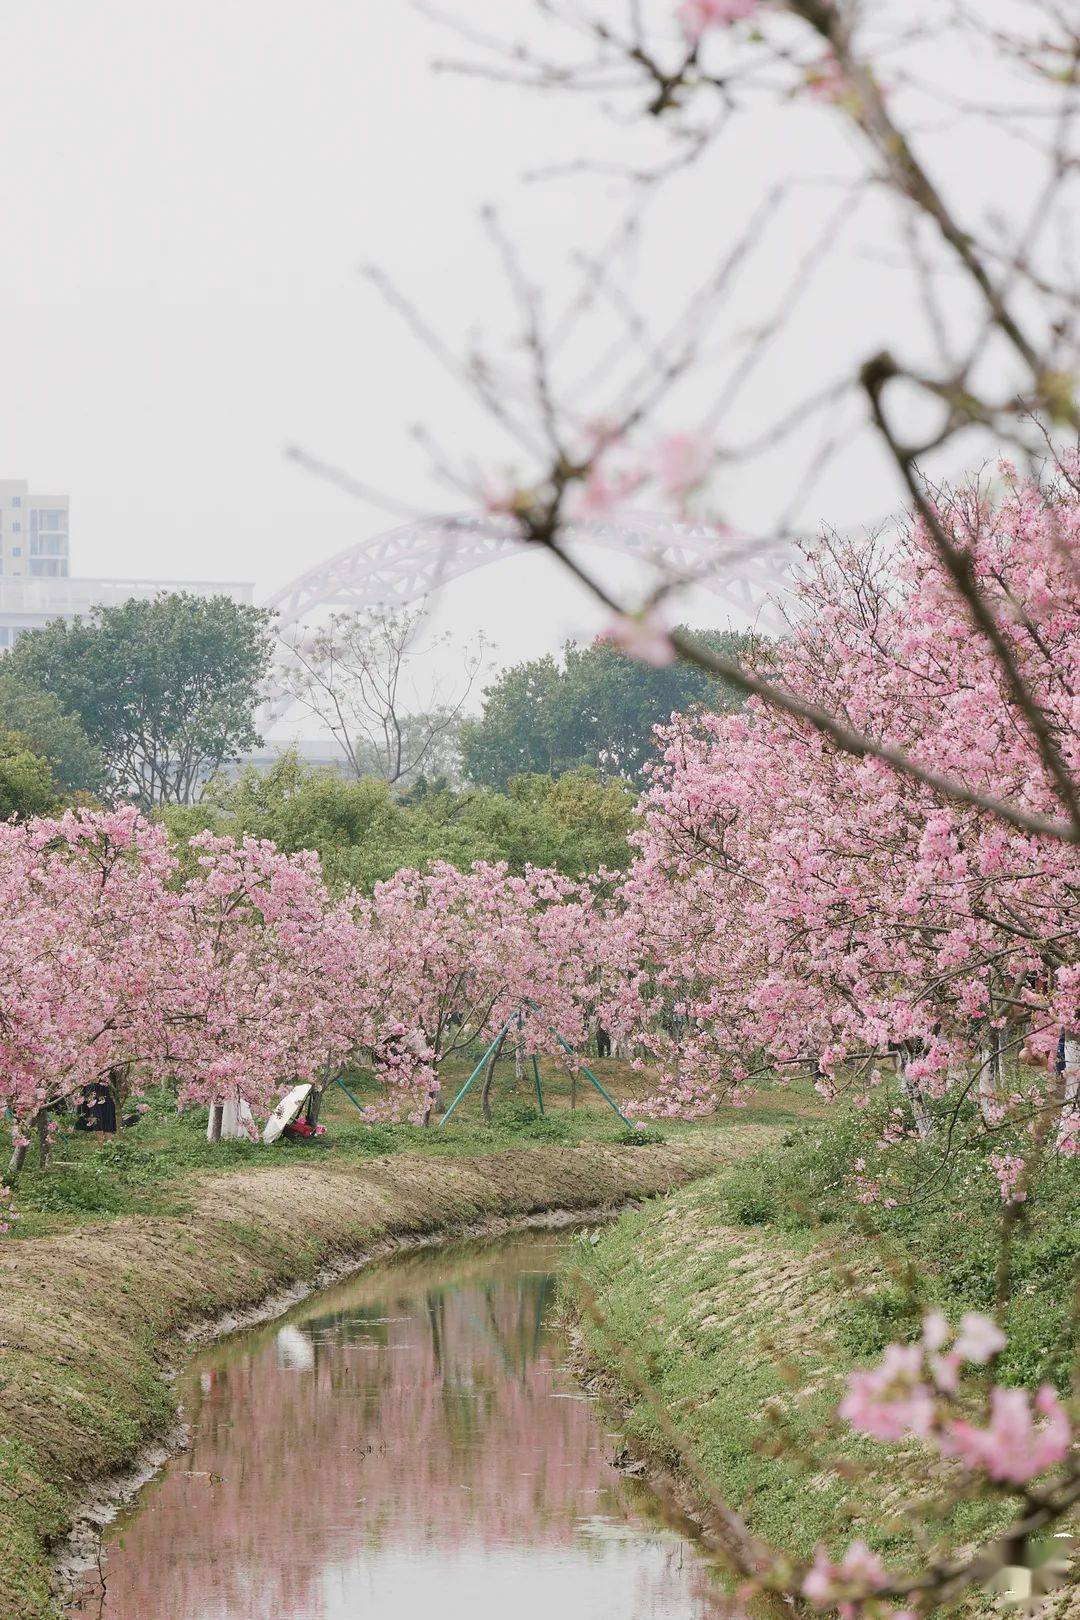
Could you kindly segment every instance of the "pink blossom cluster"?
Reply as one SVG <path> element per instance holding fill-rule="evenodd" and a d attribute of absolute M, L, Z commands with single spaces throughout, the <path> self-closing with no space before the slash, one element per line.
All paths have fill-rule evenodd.
<path fill-rule="evenodd" d="M 818 1548 L 814 1563 L 803 1580 L 801 1592 L 815 1608 L 835 1607 L 843 1620 L 849 1620 L 860 1612 L 862 1598 L 885 1585 L 887 1578 L 884 1566 L 862 1540 L 854 1540 L 838 1563 L 831 1560 L 822 1548 Z"/>
<path fill-rule="evenodd" d="M 994 1385 L 983 1403 L 982 1422 L 972 1422 L 960 1405 L 961 1379 L 965 1368 L 987 1366 L 1005 1345 L 1004 1335 L 992 1320 L 976 1312 L 965 1313 L 955 1335 L 940 1312 L 931 1312 L 925 1317 L 921 1339 L 913 1344 L 889 1344 L 878 1367 L 852 1374 L 838 1414 L 858 1430 L 884 1442 L 896 1442 L 912 1436 L 935 1444 L 943 1456 L 958 1460 L 965 1468 L 998 1483 L 1024 1485 L 1064 1461 L 1072 1442 L 1071 1424 L 1052 1387 L 1044 1384 L 1033 1400 L 1025 1390 Z"/>
<path fill-rule="evenodd" d="M 1023 1202 L 1028 1194 L 1021 1188 L 1017 1189 L 1025 1168 L 1025 1160 L 1017 1155 L 1006 1153 L 994 1153 L 989 1156 L 989 1163 L 998 1181 L 1002 1200 L 1006 1203 L 1016 1203 Z"/>
<path fill-rule="evenodd" d="M 856 1200 L 860 1203 L 866 1205 L 880 1201 L 885 1208 L 897 1208 L 897 1200 L 889 1196 L 884 1196 L 881 1179 L 868 1173 L 864 1158 L 857 1158 L 854 1163 L 853 1169 Z"/>
<path fill-rule="evenodd" d="M 1059 1096 L 1058 1149 L 1076 1151 L 1080 1069 L 1070 1068 L 1061 1087 L 1051 1071 L 1060 1031 L 1080 1054 L 1080 855 L 1071 843 L 1010 825 L 993 811 L 959 801 L 873 757 L 843 752 L 821 729 L 755 699 L 740 713 L 673 716 L 639 808 L 636 855 L 620 893 L 622 944 L 613 946 L 607 1020 L 661 1069 L 661 1086 L 646 1112 L 689 1117 L 709 1111 L 759 1068 L 809 1076 L 827 1097 L 848 1086 L 866 1100 L 880 1086 L 890 1141 L 933 1134 L 944 1100 L 975 1102 L 988 1131 L 1027 1127 Z M 999 662 L 956 593 L 930 538 L 918 524 L 886 539 L 828 537 L 806 551 L 791 636 L 768 652 L 762 671 L 770 681 L 927 770 L 1032 815 L 1061 820 L 1063 805 Z M 1071 559 L 1080 552 L 1080 494 L 1067 477 L 1045 485 L 1018 481 L 1007 468 L 997 501 L 976 489 L 940 499 L 938 517 L 955 547 L 966 554 L 1018 672 L 1052 724 L 1067 769 L 1080 780 L 1080 616 Z M 1024 1053 L 1044 1067 L 1042 1081 L 1006 1086 L 1004 1061 Z M 1009 1150 L 1001 1165 L 1014 1188 L 1018 1153 Z"/>
<path fill-rule="evenodd" d="M 585 476 L 575 496 L 572 515 L 579 520 L 610 516 L 635 497 L 652 493 L 683 518 L 690 517 L 696 499 L 705 491 L 715 464 L 715 447 L 707 435 L 690 430 L 660 436 L 653 444 L 640 445 L 600 424 L 592 425 L 585 447 Z M 734 5 L 742 0 L 728 0 Z"/>
<path fill-rule="evenodd" d="M 683 0 L 678 9 L 678 20 L 687 39 L 696 44 L 711 28 L 730 27 L 733 23 L 753 17 L 759 8 L 762 0 Z"/>

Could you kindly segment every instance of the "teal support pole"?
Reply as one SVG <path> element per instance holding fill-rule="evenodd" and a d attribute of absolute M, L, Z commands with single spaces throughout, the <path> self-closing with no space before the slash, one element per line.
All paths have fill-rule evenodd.
<path fill-rule="evenodd" d="M 621 1110 L 590 1068 L 582 1063 L 581 1070 L 612 1109 L 628 1128 L 633 1129 L 633 1124 Z M 557 1040 L 564 1050 L 572 1057 L 576 1056 L 572 1047 L 552 1028 L 551 1033 L 555 1034 Z M 536 1003 L 527 998 L 527 1005 L 538 1011 Z"/>
<path fill-rule="evenodd" d="M 593 1072 L 587 1065 L 581 1064 L 580 1069 L 616 1114 L 628 1128 L 633 1129 L 633 1124 L 623 1113 L 610 1095 Z M 556 1038 L 571 1057 L 575 1056 L 573 1049 L 569 1044 L 556 1034 Z"/>
<path fill-rule="evenodd" d="M 501 1027 L 480 1059 L 474 1070 L 461 1088 L 439 1123 L 440 1128 L 444 1126 L 477 1079 L 491 1054 L 514 1020 L 512 1016 Z"/>
<path fill-rule="evenodd" d="M 498 1031 L 476 1066 L 439 1122 L 440 1128 L 444 1126 L 478 1078 L 490 1056 L 515 1020 L 521 1025 L 521 1015 L 519 1013 L 508 1018 Z M 628 1128 L 633 1128 L 633 1123 L 621 1110 L 594 1073 L 587 1065 L 581 1064 L 580 1069 L 611 1109 Z M 545 1113 L 540 1070 L 537 1056 L 534 1051 L 532 1059 L 538 1107 L 542 1117 Z M 576 1057 L 573 1047 L 552 1028 L 558 1042 L 571 1058 Z M 527 998 L 526 1004 L 535 1010 L 539 1010 L 534 1002 Z"/>
<path fill-rule="evenodd" d="M 363 1114 L 364 1110 L 362 1105 L 358 1101 L 354 1095 L 344 1083 L 340 1077 L 336 1077 L 335 1083 L 345 1094 L 353 1104 L 356 1109 Z"/>

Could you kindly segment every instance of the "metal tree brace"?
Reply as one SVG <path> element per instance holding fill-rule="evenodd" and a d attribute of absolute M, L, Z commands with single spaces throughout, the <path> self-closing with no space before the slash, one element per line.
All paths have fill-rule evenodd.
<path fill-rule="evenodd" d="M 455 1097 L 439 1123 L 440 1128 L 444 1126 L 482 1073 L 488 1061 L 513 1024 L 517 1025 L 519 1032 L 523 1029 L 523 1011 L 526 1006 L 536 1011 L 540 1011 L 532 1000 L 526 999 L 522 1007 L 508 1018 L 499 1029 L 470 1075 Z M 632 1128 L 632 1123 L 623 1113 L 597 1077 L 587 1065 L 581 1063 L 580 1070 L 623 1123 Z M 545 1116 L 545 1109 L 538 1056 L 534 1051 L 531 1055 L 538 1107 L 541 1116 Z M 575 1057 L 574 1050 L 552 1026 L 551 1032 L 564 1050 L 571 1058 Z"/>

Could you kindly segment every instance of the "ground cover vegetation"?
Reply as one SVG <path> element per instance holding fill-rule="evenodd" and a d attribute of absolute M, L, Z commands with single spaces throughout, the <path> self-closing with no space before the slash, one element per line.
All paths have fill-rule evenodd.
<path fill-rule="evenodd" d="M 1075 1168 L 1056 1160 L 1041 1180 L 1038 1198 L 1025 1204 L 1009 1234 L 1007 1285 L 1003 1276 L 999 1201 L 986 1159 L 943 1179 L 939 1154 L 922 1147 L 907 1153 L 896 1202 L 865 1204 L 853 1166 L 874 1138 L 865 1116 L 847 1110 L 803 1125 L 660 1206 L 631 1214 L 579 1248 L 576 1277 L 566 1291 L 566 1306 L 581 1335 L 581 1366 L 619 1410 L 631 1449 L 675 1473 L 689 1490 L 697 1513 L 730 1547 L 732 1511 L 748 1533 L 740 1551 L 752 1557 L 755 1537 L 799 1565 L 839 1564 L 853 1539 L 885 1564 L 907 1561 L 914 1540 L 937 1568 L 945 1568 L 963 1546 L 985 1545 L 1026 1511 L 1022 1490 L 1005 1482 L 1000 1494 L 977 1489 L 952 1457 L 936 1455 L 932 1440 L 899 1426 L 883 1444 L 850 1420 L 849 1391 L 891 1344 L 919 1342 L 926 1322 L 998 1321 L 1004 1340 L 994 1360 L 994 1377 L 1009 1388 L 1051 1389 L 1068 1402 L 1077 1350 L 1075 1283 L 1078 1255 Z M 1037 1538 L 1016 1590 L 1069 1613 L 1062 1542 Z M 996 1589 L 989 1569 L 988 1591 L 954 1592 L 941 1612 L 981 1612 Z M 905 1368 L 893 1369 L 894 1392 L 902 1386 Z"/>

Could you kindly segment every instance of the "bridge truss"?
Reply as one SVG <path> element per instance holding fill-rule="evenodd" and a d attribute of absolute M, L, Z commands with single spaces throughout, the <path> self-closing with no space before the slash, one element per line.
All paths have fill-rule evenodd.
<path fill-rule="evenodd" d="M 349 546 L 294 579 L 263 604 L 276 612 L 278 633 L 300 640 L 304 623 L 324 609 L 397 611 L 419 602 L 452 580 L 532 548 L 522 540 L 511 517 L 488 514 L 440 516 L 414 522 Z M 715 528 L 676 523 L 666 517 L 645 513 L 627 513 L 611 519 L 582 521 L 566 528 L 565 543 L 618 553 L 651 564 L 661 579 L 685 582 L 707 589 L 742 618 L 766 632 L 778 632 L 784 625 L 779 603 L 790 584 L 795 553 L 789 544 L 718 536 Z M 284 717 L 291 705 L 290 694 L 280 682 L 271 683 L 262 723 L 269 726 Z"/>

